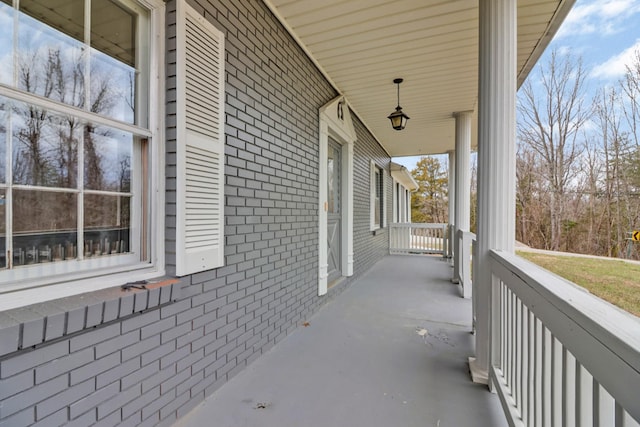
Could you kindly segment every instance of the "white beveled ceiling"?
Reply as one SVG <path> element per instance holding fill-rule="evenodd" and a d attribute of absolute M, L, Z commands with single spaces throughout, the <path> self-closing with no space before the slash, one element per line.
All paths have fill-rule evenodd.
<path fill-rule="evenodd" d="M 474 124 L 476 115 L 478 70 L 478 0 L 264 0 L 269 7 L 312 58 L 340 93 L 345 95 L 351 107 L 392 157 L 443 153 L 455 147 L 453 112 L 474 110 Z M 520 84 L 537 60 L 573 4 L 573 0 L 519 0 L 518 5 L 518 42 L 517 69 Z M 396 107 L 396 87 L 392 80 L 399 77 L 405 79 L 400 88 L 400 104 L 410 119 L 404 131 L 393 131 L 387 117 Z M 475 129 L 472 133 L 475 143 Z"/>

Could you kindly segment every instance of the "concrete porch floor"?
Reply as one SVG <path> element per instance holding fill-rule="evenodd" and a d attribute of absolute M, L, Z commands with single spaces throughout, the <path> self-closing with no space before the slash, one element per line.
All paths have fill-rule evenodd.
<path fill-rule="evenodd" d="M 333 301 L 308 320 L 309 326 L 300 328 L 214 393 L 175 425 L 181 427 L 341 427 L 346 426 L 397 427 L 498 427 L 507 425 L 497 397 L 484 386 L 473 384 L 468 373 L 467 357 L 473 354 L 473 337 L 470 333 L 471 302 L 460 297 L 458 287 L 450 283 L 451 268 L 439 257 L 388 256 L 379 262 Z"/>

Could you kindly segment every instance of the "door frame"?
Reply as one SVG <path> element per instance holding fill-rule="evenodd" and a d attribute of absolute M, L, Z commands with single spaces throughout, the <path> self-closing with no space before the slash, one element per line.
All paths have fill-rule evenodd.
<path fill-rule="evenodd" d="M 343 277 L 353 276 L 353 149 L 356 137 L 348 104 L 344 96 L 339 96 L 321 107 L 319 111 L 320 126 L 319 137 L 319 227 L 319 272 L 318 295 L 321 296 L 327 293 L 328 280 L 327 213 L 328 205 L 327 178 L 328 144 L 329 136 L 341 146 L 341 178 L 341 202 L 342 206 L 341 217 L 341 268 Z"/>

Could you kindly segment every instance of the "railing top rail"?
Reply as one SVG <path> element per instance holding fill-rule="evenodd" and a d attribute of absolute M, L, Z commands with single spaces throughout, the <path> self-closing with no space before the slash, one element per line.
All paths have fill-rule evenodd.
<path fill-rule="evenodd" d="M 491 251 L 492 271 L 515 292 L 518 297 L 574 355 L 616 398 L 631 403 L 636 397 L 631 398 L 625 394 L 638 389 L 640 385 L 640 319 L 594 296 L 584 289 L 551 273 L 536 265 L 514 254 L 496 251 Z M 637 417 L 640 413 L 639 408 L 632 408 L 628 405 L 623 406 Z"/>
<path fill-rule="evenodd" d="M 629 349 L 638 360 L 637 369 L 640 373 L 640 318 L 633 315 L 595 296 L 585 289 L 550 272 L 516 255 L 499 251 L 492 251 L 491 254 L 494 261 L 501 264 L 531 287 L 536 289 L 543 298 L 587 329 L 603 343 L 611 341 Z"/>
<path fill-rule="evenodd" d="M 470 231 L 458 230 L 457 232 L 460 237 L 465 237 L 473 239 L 476 239 L 476 234 Z"/>
<path fill-rule="evenodd" d="M 436 228 L 438 229 L 443 228 L 447 226 L 447 224 L 443 223 L 391 223 L 390 226 L 393 227 L 401 227 L 422 228 Z"/>

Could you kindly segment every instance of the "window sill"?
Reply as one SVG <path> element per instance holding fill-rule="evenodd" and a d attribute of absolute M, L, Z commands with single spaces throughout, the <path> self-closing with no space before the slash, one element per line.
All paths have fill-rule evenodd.
<path fill-rule="evenodd" d="M 181 284 L 178 279 L 160 279 L 125 289 L 121 287 L 114 287 L 58 299 L 0 312 L 0 357 L 33 346 L 103 324 L 177 300 L 180 296 Z"/>

